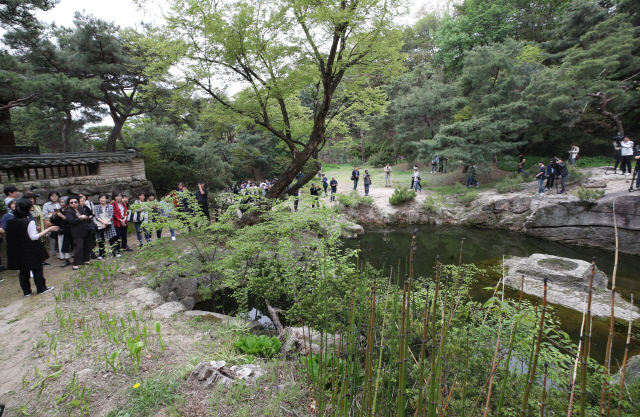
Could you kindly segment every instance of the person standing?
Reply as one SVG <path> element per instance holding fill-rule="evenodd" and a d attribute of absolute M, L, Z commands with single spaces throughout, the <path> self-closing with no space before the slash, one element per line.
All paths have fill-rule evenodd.
<path fill-rule="evenodd" d="M 48 202 L 44 204 L 42 209 L 44 218 L 46 221 L 50 222 L 56 210 L 60 211 L 60 205 L 58 204 L 58 200 L 60 196 L 59 192 L 55 191 L 50 191 L 48 196 L 49 200 Z M 53 231 L 48 236 L 50 244 L 51 254 L 56 256 L 58 251 L 57 244 L 57 238 L 58 232 Z"/>
<path fill-rule="evenodd" d="M 633 153 L 634 142 L 630 140 L 629 136 L 625 136 L 625 137 L 621 143 L 621 155 L 622 161 L 621 168 L 623 175 L 629 175 L 631 172 L 631 161 L 633 157 Z M 625 173 L 625 167 L 628 168 Z"/>
<path fill-rule="evenodd" d="M 556 174 L 554 166 L 553 161 L 555 158 L 555 156 L 547 167 L 547 181 L 545 191 L 551 191 L 553 187 Z"/>
<path fill-rule="evenodd" d="M 29 278 L 33 276 L 37 294 L 43 294 L 54 289 L 54 287 L 47 287 L 43 272 L 43 263 L 50 257 L 40 239 L 40 238 L 50 232 L 57 231 L 57 226 L 52 226 L 37 233 L 35 221 L 28 218 L 32 203 L 27 199 L 21 199 L 16 201 L 13 218 L 9 219 L 6 226 L 8 269 L 19 271 L 19 281 L 24 297 L 32 296 L 32 291 Z"/>
<path fill-rule="evenodd" d="M 58 201 L 60 209 L 53 214 L 51 221 L 52 225 L 58 226 L 57 236 L 58 234 L 58 258 L 64 262 L 59 267 L 65 267 L 72 264 L 70 263 L 71 253 L 74 249 L 74 244 L 70 228 L 63 213 L 68 206 L 68 197 L 61 197 Z"/>
<path fill-rule="evenodd" d="M 330 201 L 335 201 L 335 194 L 337 193 L 337 189 L 338 183 L 334 176 L 330 182 L 331 190 L 331 194 Z"/>
<path fill-rule="evenodd" d="M 579 157 L 579 152 L 580 150 L 576 143 L 572 143 L 571 145 L 571 149 L 569 152 L 570 157 L 569 159 L 569 163 L 574 166 L 576 162 Z"/>
<path fill-rule="evenodd" d="M 540 162 L 539 160 L 539 171 L 536 175 L 535 177 L 538 181 L 538 194 L 540 195 L 544 195 L 545 193 L 544 185 L 544 181 L 546 174 L 546 168 L 542 159 Z"/>
<path fill-rule="evenodd" d="M 410 189 L 414 189 L 415 176 L 413 175 L 412 174 L 411 180 L 411 184 Z M 414 165 L 413 167 L 414 173 L 415 175 L 415 170 L 416 172 L 418 168 L 417 165 Z"/>
<path fill-rule="evenodd" d="M 557 176 L 558 174 L 561 180 L 561 190 L 557 193 L 560 194 L 565 194 L 566 192 L 565 188 L 567 177 L 568 179 L 569 173 L 566 163 L 564 163 L 562 159 L 558 159 L 556 164 L 558 172 Z"/>
<path fill-rule="evenodd" d="M 81 265 L 89 265 L 90 261 L 90 256 L 92 248 L 91 241 L 91 237 L 89 233 L 89 223 L 92 219 L 85 214 L 78 197 L 73 196 L 68 199 L 68 207 L 65 209 L 64 214 L 71 230 L 71 234 L 74 240 L 75 249 L 74 254 L 74 263 L 73 270 L 78 270 Z"/>
<path fill-rule="evenodd" d="M 389 163 L 388 162 L 384 168 L 385 182 L 385 187 L 391 187 L 391 176 L 392 169 Z"/>
<path fill-rule="evenodd" d="M 294 196 L 294 211 L 296 212 L 298 211 L 299 197 L 301 193 L 302 192 L 298 189 L 299 190 L 294 191 L 292 195 Z"/>
<path fill-rule="evenodd" d="M 421 180 L 419 172 L 416 166 L 414 169 L 413 177 L 412 175 L 414 190 L 416 192 L 418 192 L 418 190 L 422 191 L 420 183 Z"/>
<path fill-rule="evenodd" d="M 327 193 L 327 191 L 329 184 L 328 178 L 324 175 L 326 174 L 322 174 L 322 183 L 325 196 Z"/>
<path fill-rule="evenodd" d="M 4 187 L 3 192 L 6 196 L 5 199 L 4 204 L 5 202 L 5 208 L 7 205 L 9 200 L 17 200 L 18 198 L 18 189 L 13 185 L 9 185 Z"/>
<path fill-rule="evenodd" d="M 210 224 L 210 219 L 209 204 L 208 200 L 209 192 L 205 188 L 205 184 L 201 182 L 198 185 L 198 189 L 195 194 L 196 195 L 196 199 L 201 209 L 204 216 Z"/>
<path fill-rule="evenodd" d="M 319 192 L 320 188 L 316 186 L 314 182 L 310 190 L 310 194 L 312 197 L 312 203 L 311 207 L 313 208 L 317 205 L 318 209 L 319 207 L 319 199 L 318 201 Z"/>
<path fill-rule="evenodd" d="M 437 155 L 433 157 L 431 162 L 432 166 L 431 173 L 433 174 L 437 174 L 437 170 L 439 161 L 439 157 Z"/>
<path fill-rule="evenodd" d="M 371 177 L 368 171 L 369 170 L 365 170 L 365 173 L 363 177 L 364 182 L 364 186 L 365 196 L 368 196 L 370 188 L 370 186 L 372 182 Z"/>
<path fill-rule="evenodd" d="M 127 220 L 134 223 L 137 238 L 141 248 L 143 245 L 143 238 L 142 234 L 143 232 L 147 243 L 151 242 L 151 234 L 144 230 L 143 223 L 148 223 L 148 213 L 141 208 L 134 210 L 130 210 L 128 214 Z M 144 203 L 146 199 L 146 195 L 145 192 L 140 192 L 138 198 L 133 204 L 137 204 Z"/>
<path fill-rule="evenodd" d="M 351 179 L 353 180 L 354 184 L 354 190 L 356 190 L 360 174 L 359 173 L 358 167 L 356 166 L 354 170 L 352 172 Z"/>
<path fill-rule="evenodd" d="M 467 186 L 468 189 L 472 184 L 476 186 L 477 187 L 479 187 L 479 183 L 475 180 L 475 176 L 477 173 L 477 165 L 476 165 L 472 162 L 471 161 L 471 165 L 468 171 Z"/>
<path fill-rule="evenodd" d="M 127 217 L 128 208 L 126 204 L 123 200 L 123 196 L 119 191 L 115 191 L 113 196 L 114 200 L 112 204 L 113 210 L 113 218 L 112 222 L 115 229 L 118 240 L 115 246 L 115 251 L 117 255 L 120 255 L 122 251 L 131 251 L 127 245 L 127 233 L 128 223 L 126 219 Z"/>
<path fill-rule="evenodd" d="M 107 196 L 104 194 L 99 194 L 99 204 L 94 206 L 94 217 L 97 227 L 96 238 L 99 248 L 98 259 L 101 260 L 105 257 L 105 243 L 108 239 L 113 255 L 116 256 L 121 256 L 115 250 L 117 238 L 116 231 L 112 224 L 113 214 L 113 207 L 111 204 L 107 204 Z"/>
<path fill-rule="evenodd" d="M 95 206 L 93 202 L 89 201 L 85 193 L 78 193 L 78 198 L 80 199 L 80 203 L 85 212 L 91 219 L 95 225 L 94 218 L 94 212 Z M 96 234 L 95 232 L 91 234 L 92 244 L 91 259 L 97 259 L 97 255 L 95 254 L 94 250 L 96 246 Z"/>

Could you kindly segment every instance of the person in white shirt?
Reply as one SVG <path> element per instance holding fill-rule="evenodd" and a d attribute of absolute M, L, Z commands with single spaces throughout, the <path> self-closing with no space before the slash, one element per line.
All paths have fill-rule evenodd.
<path fill-rule="evenodd" d="M 389 163 L 388 162 L 384 168 L 385 180 L 385 187 L 391 187 L 391 182 L 390 175 L 392 171 L 392 168 L 391 168 Z"/>
<path fill-rule="evenodd" d="M 634 146 L 634 142 L 630 140 L 630 139 L 627 135 L 621 143 L 621 155 L 622 159 L 621 170 L 624 175 L 630 175 L 631 171 L 631 163 L 633 156 L 634 151 L 633 150 Z M 625 173 L 625 166 L 627 169 Z"/>
<path fill-rule="evenodd" d="M 580 149 L 579 148 L 575 143 L 573 143 L 570 151 L 569 152 L 570 155 L 569 162 L 571 165 L 575 165 Z"/>
<path fill-rule="evenodd" d="M 420 181 L 421 181 L 419 173 L 417 169 L 414 169 L 413 179 L 414 189 L 417 193 L 418 189 L 419 189 L 421 193 L 422 190 L 420 185 Z"/>

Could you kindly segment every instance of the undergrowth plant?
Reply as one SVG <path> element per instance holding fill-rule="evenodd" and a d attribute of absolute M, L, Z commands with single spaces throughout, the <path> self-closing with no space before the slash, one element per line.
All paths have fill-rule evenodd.
<path fill-rule="evenodd" d="M 599 199 L 604 195 L 604 190 L 598 190 L 590 188 L 578 187 L 575 191 L 576 196 L 582 201 L 586 201 L 595 203 Z"/>
<path fill-rule="evenodd" d="M 392 195 L 389 199 L 390 204 L 397 205 L 414 199 L 417 195 L 415 191 L 408 189 L 404 187 L 396 187 Z"/>

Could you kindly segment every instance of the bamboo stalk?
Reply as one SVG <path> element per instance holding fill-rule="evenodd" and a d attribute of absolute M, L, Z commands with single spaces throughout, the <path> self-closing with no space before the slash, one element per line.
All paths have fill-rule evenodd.
<path fill-rule="evenodd" d="M 631 331 L 633 319 L 633 312 L 634 311 L 630 310 L 630 315 L 629 319 L 628 332 L 626 341 L 625 352 L 621 372 L 620 392 L 619 397 L 619 403 L 617 412 L 617 416 L 621 417 L 622 407 L 622 403 L 624 392 L 624 387 L 626 372 L 627 362 L 629 350 Z M 631 304 L 633 307 L 633 292 L 631 295 Z"/>
<path fill-rule="evenodd" d="M 519 322 L 519 317 L 517 317 L 520 313 L 523 296 L 524 280 L 524 276 L 523 274 L 521 282 L 520 296 L 516 313 L 516 319 L 512 327 L 510 337 L 509 344 L 509 348 L 506 360 L 505 367 L 505 373 L 502 387 L 500 395 L 496 414 L 500 417 L 503 404 L 504 396 L 509 373 L 510 360 L 512 355 L 513 349 L 513 345 Z"/>
<path fill-rule="evenodd" d="M 610 373 L 611 355 L 614 327 L 614 316 L 617 266 L 618 262 L 619 246 L 618 232 L 615 209 L 615 202 L 613 202 L 612 207 L 614 226 L 615 239 L 616 245 L 615 249 L 614 266 L 612 281 L 611 304 L 611 311 L 609 335 L 605 355 L 605 365 L 603 369 L 603 381 L 600 408 L 600 417 L 604 416 L 605 410 L 605 400 L 607 396 L 607 389 Z M 608 410 L 609 406 L 606 407 Z"/>
<path fill-rule="evenodd" d="M 544 417 L 546 394 L 547 373 L 548 364 L 544 362 L 544 370 L 543 385 L 543 389 L 541 405 L 541 417 Z"/>
<path fill-rule="evenodd" d="M 502 325 L 502 304 L 504 301 L 504 254 L 503 257 L 503 280 L 502 278 L 503 285 L 502 290 L 501 301 L 499 309 L 499 327 L 496 341 L 496 345 L 494 353 L 492 368 L 496 368 L 496 363 L 498 355 L 500 345 L 500 341 Z M 488 412 L 492 392 L 492 388 L 494 373 L 490 376 L 488 391 L 484 414 L 483 416 L 486 417 Z M 508 361 L 506 365 L 508 370 L 509 365 Z M 524 283 L 524 276 L 523 281 Z"/>
<path fill-rule="evenodd" d="M 540 350 L 542 338 L 544 327 L 544 321 L 546 309 L 547 297 L 547 278 L 545 278 L 544 281 L 543 304 L 541 314 L 540 322 L 539 326 L 535 353 L 532 364 L 528 382 L 525 390 L 523 402 L 520 412 L 520 417 L 523 417 L 525 414 L 531 388 L 534 382 L 536 368 Z"/>
<path fill-rule="evenodd" d="M 568 416 L 566 417 L 571 417 L 572 412 L 573 398 L 574 400 L 575 383 L 577 376 L 577 370 L 579 361 L 581 357 L 581 350 L 584 339 L 584 329 L 586 313 L 586 295 L 583 308 L 583 318 L 581 326 L 580 339 L 577 351 L 577 354 L 574 366 L 573 376 L 571 381 L 569 402 L 568 411 Z"/>
<path fill-rule="evenodd" d="M 404 364 L 405 362 L 404 353 L 405 355 L 404 346 L 406 319 L 407 287 L 407 283 L 408 279 L 406 279 L 403 288 L 402 311 L 401 321 L 400 338 L 399 372 L 398 385 L 397 412 L 398 417 L 402 417 L 404 413 L 400 411 L 404 409 L 403 405 L 404 403 Z"/>
<path fill-rule="evenodd" d="M 435 415 L 436 398 L 436 389 L 437 385 L 435 381 L 436 359 L 435 349 L 436 343 L 435 321 L 438 298 L 440 283 L 440 269 L 439 254 L 436 261 L 436 286 L 434 296 L 433 305 L 432 320 L 433 324 L 432 329 L 432 344 L 431 342 L 432 350 L 431 358 L 430 381 L 430 394 L 429 415 L 430 417 Z"/>
<path fill-rule="evenodd" d="M 426 353 L 426 348 L 428 333 L 428 327 L 429 315 L 431 303 L 428 299 L 428 286 L 427 289 L 427 296 L 425 300 L 425 307 L 423 323 L 423 333 L 421 350 L 419 370 L 419 377 L 418 382 L 420 387 L 419 392 L 418 402 L 415 415 L 417 417 L 421 416 L 423 413 L 423 404 L 424 392 L 426 385 L 422 383 L 424 376 L 424 368 Z"/>
<path fill-rule="evenodd" d="M 585 342 L 583 348 L 581 371 L 581 386 L 580 417 L 584 417 L 586 409 L 586 393 L 588 360 L 590 352 L 591 320 L 591 307 L 592 299 L 593 279 L 595 271 L 595 256 L 592 262 L 592 267 L 588 292 L 586 327 L 588 331 L 585 336 Z"/>
<path fill-rule="evenodd" d="M 468 371 L 469 365 L 468 367 L 469 353 L 469 326 L 467 326 L 466 331 L 466 347 L 465 366 L 465 370 L 464 383 L 462 397 L 462 417 L 466 417 L 466 393 L 468 377 Z"/>
<path fill-rule="evenodd" d="M 382 351 L 384 343 L 384 332 L 386 320 L 386 315 L 383 315 L 382 330 L 381 335 L 378 366 L 377 371 L 375 389 L 372 407 L 372 414 L 376 415 L 375 414 L 376 407 L 377 401 L 377 396 L 379 387 L 380 379 L 380 370 L 382 366 Z M 391 281 L 393 274 L 393 267 L 391 266 L 390 276 L 389 280 L 388 285 L 384 299 L 385 306 L 387 305 L 388 299 L 389 288 L 391 287 Z"/>

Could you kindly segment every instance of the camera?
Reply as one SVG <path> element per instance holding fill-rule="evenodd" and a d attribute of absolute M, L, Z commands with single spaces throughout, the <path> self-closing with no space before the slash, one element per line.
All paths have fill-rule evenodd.
<path fill-rule="evenodd" d="M 38 186 L 32 185 L 29 189 L 30 192 L 33 192 L 37 187 Z M 39 197 L 38 198 L 41 196 L 37 193 L 33 193 L 35 197 Z"/>

